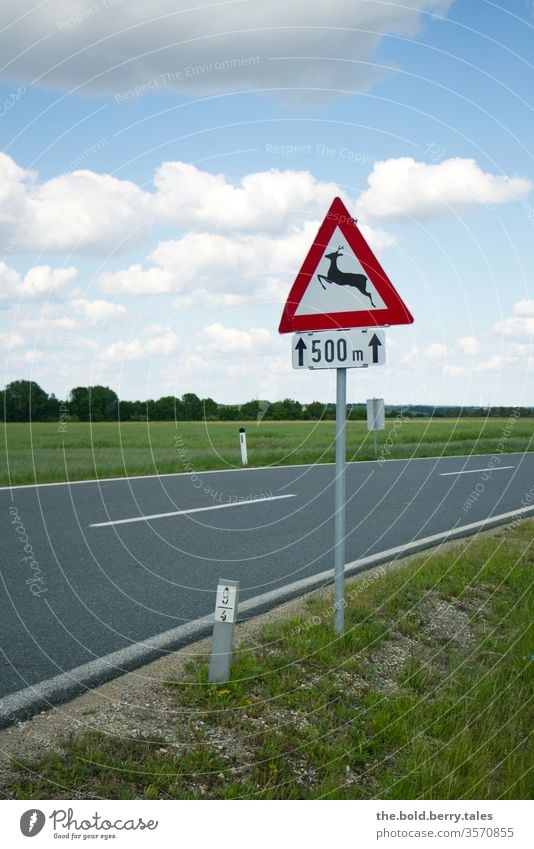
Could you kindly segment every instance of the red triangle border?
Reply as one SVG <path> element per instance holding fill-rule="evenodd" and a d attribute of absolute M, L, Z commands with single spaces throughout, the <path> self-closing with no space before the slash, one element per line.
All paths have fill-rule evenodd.
<path fill-rule="evenodd" d="M 361 233 L 354 219 L 350 215 L 341 198 L 335 197 L 322 223 L 292 287 L 285 305 L 279 327 L 279 333 L 315 331 L 407 324 L 413 323 L 414 319 Z M 364 310 L 295 316 L 296 311 L 329 243 L 336 226 L 340 229 L 346 241 L 361 264 L 368 277 L 386 306 L 385 309 Z"/>

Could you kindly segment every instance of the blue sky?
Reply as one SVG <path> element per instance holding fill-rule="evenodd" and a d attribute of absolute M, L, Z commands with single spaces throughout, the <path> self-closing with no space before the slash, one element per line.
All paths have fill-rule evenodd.
<path fill-rule="evenodd" d="M 355 402 L 377 394 L 392 403 L 534 404 L 532 385 L 534 310 L 531 248 L 534 231 L 532 127 L 534 3 L 520 0 L 502 4 L 464 0 L 411 0 L 410 5 L 364 0 L 324 4 L 251 0 L 192 5 L 181 0 L 131 4 L 120 0 L 5 1 L 0 12 L 0 131 L 0 343 L 4 356 L 4 382 L 29 377 L 63 398 L 74 385 L 104 382 L 126 399 L 192 392 L 227 403 L 259 398 L 333 399 L 334 373 L 299 373 L 291 369 L 290 338 L 276 333 L 284 300 L 331 199 L 340 193 L 415 318 L 414 325 L 387 329 L 387 366 L 349 374 L 349 397 Z"/>

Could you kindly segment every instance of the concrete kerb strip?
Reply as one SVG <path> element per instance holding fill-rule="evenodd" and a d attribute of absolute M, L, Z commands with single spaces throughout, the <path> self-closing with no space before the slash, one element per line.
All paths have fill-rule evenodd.
<path fill-rule="evenodd" d="M 4 697 L 0 704 L 0 728 L 4 727 L 80 695 L 85 691 L 161 657 L 162 653 L 173 651 L 210 634 L 213 626 L 213 614 L 156 635 L 145 642 L 137 643 L 77 667 L 69 671 Z M 346 577 L 352 576 L 387 562 L 395 561 L 448 541 L 471 535 L 478 531 L 503 524 L 510 520 L 521 518 L 534 511 L 534 504 L 476 522 L 460 526 L 356 560 L 346 565 Z M 282 602 L 286 602 L 304 594 L 332 583 L 335 570 L 330 569 L 242 602 L 239 607 L 240 615 L 246 614 L 247 619 L 264 612 Z"/>

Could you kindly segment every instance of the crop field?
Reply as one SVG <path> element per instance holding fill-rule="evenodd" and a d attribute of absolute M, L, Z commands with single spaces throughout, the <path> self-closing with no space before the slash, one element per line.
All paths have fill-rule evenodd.
<path fill-rule="evenodd" d="M 335 423 L 331 421 L 261 422 L 199 422 L 69 423 L 61 426 L 56 423 L 8 424 L 4 426 L 4 441 L 0 462 L 0 481 L 3 485 L 137 475 L 159 474 L 235 468 L 240 466 L 238 429 L 246 426 L 250 466 L 260 466 L 334 462 Z M 534 422 L 533 418 L 411 419 L 400 417 L 386 420 L 385 429 L 378 434 L 378 457 L 384 459 L 529 451 L 533 448 Z M 364 421 L 354 421 L 347 424 L 347 458 L 352 461 L 375 459 L 373 440 Z"/>

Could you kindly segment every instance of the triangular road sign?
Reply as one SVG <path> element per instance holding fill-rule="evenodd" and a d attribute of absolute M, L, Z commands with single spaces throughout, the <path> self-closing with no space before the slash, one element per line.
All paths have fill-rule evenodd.
<path fill-rule="evenodd" d="M 413 318 L 368 245 L 340 198 L 336 197 L 332 203 L 289 294 L 279 327 L 279 333 L 356 328 L 413 323 Z"/>

